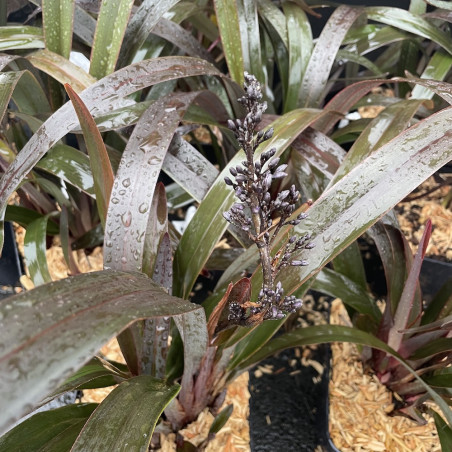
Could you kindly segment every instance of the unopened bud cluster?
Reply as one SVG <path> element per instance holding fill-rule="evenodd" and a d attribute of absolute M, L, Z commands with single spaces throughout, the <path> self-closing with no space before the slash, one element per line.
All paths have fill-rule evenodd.
<path fill-rule="evenodd" d="M 254 76 L 245 72 L 245 95 L 237 100 L 246 108 L 247 113 L 244 119 L 229 120 L 228 125 L 235 135 L 246 156 L 246 160 L 239 165 L 229 168 L 232 178 L 226 177 L 224 182 L 233 188 L 239 202 L 234 203 L 230 210 L 223 214 L 226 220 L 246 232 L 259 249 L 263 275 L 263 285 L 258 297 L 258 302 L 244 310 L 240 305 L 230 305 L 229 319 L 236 323 L 246 323 L 251 320 L 280 319 L 287 313 L 294 312 L 301 307 L 302 301 L 293 296 L 285 296 L 280 281 L 275 286 L 274 282 L 277 272 L 290 265 L 295 266 L 306 266 L 308 261 L 292 258 L 295 252 L 313 247 L 309 234 L 302 237 L 292 236 L 287 243 L 277 252 L 275 257 L 271 257 L 270 252 L 271 246 L 282 226 L 299 224 L 306 216 L 304 212 L 291 219 L 300 195 L 293 184 L 288 190 L 281 191 L 273 199 L 270 190 L 273 180 L 285 178 L 287 165 L 281 164 L 279 157 L 275 157 L 276 149 L 272 148 L 262 153 L 259 159 L 254 162 L 254 155 L 258 146 L 272 137 L 273 128 L 255 133 L 255 129 L 267 107 L 266 102 L 261 102 L 262 94 L 260 85 Z"/>

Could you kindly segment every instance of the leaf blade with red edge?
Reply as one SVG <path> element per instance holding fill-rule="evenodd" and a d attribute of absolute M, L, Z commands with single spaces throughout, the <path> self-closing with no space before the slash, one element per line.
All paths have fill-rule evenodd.
<path fill-rule="evenodd" d="M 394 315 L 394 321 L 393 325 L 389 331 L 388 340 L 388 345 L 397 351 L 400 347 L 403 339 L 403 334 L 399 332 L 409 326 L 415 326 L 414 322 L 418 322 L 422 309 L 421 305 L 415 305 L 415 295 L 419 285 L 419 276 L 423 260 L 432 231 L 432 224 L 430 218 L 426 223 L 423 235 L 420 241 L 419 246 L 412 265 L 407 277 L 401 297 Z"/>
<path fill-rule="evenodd" d="M 164 409 L 179 391 L 180 387 L 176 384 L 170 385 L 161 380 L 148 376 L 138 376 L 124 382 L 114 389 L 96 409 L 83 428 L 72 448 L 71 452 L 129 450 L 143 451 L 148 450 L 155 426 Z"/>
<path fill-rule="evenodd" d="M 2 335 L 0 345 L 0 372 L 5 377 L 0 380 L 0 394 L 5 405 L 0 414 L 0 427 L 2 431 L 61 383 L 109 340 L 133 322 L 148 317 L 175 316 L 194 311 L 204 312 L 202 308 L 167 294 L 149 278 L 142 274 L 106 270 L 76 276 L 47 284 L 9 298 L 7 303 L 0 306 Z M 16 314 L 20 320 L 13 320 Z"/>
<path fill-rule="evenodd" d="M 106 148 L 96 124 L 88 109 L 81 99 L 68 83 L 65 87 L 67 93 L 73 104 L 82 128 L 84 137 L 90 160 L 90 164 L 93 176 L 94 184 L 94 189 L 96 196 L 96 203 L 99 211 L 99 215 L 104 228 L 107 214 L 108 206 L 112 189 L 114 177 L 113 172 Z"/>

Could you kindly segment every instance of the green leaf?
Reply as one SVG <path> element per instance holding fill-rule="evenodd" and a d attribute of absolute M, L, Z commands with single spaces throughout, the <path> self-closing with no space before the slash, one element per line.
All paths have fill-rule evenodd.
<path fill-rule="evenodd" d="M 236 1 L 240 33 L 241 44 L 243 63 L 243 69 L 252 74 L 259 80 L 263 87 L 264 94 L 265 93 L 267 84 L 266 77 L 263 67 L 260 36 L 257 9 L 257 2 L 254 0 L 238 0 Z"/>
<path fill-rule="evenodd" d="M 362 314 L 367 314 L 378 323 L 381 318 L 381 312 L 376 304 L 375 300 L 370 296 L 369 292 L 344 275 L 328 268 L 323 268 L 318 274 L 311 287 L 313 289 L 331 296 L 339 298 L 347 305 Z"/>
<path fill-rule="evenodd" d="M 4 27 L 0 27 L 0 51 L 16 49 L 23 49 L 44 48 L 45 44 L 42 29 L 38 27 L 24 26 L 6 26 Z"/>
<path fill-rule="evenodd" d="M 446 77 L 450 70 L 452 65 L 452 56 L 438 49 L 432 56 L 421 76 L 421 78 L 427 79 L 442 80 Z M 418 84 L 413 89 L 411 93 L 411 99 L 432 99 L 434 92 Z"/>
<path fill-rule="evenodd" d="M 443 337 L 431 341 L 431 342 L 421 347 L 414 353 L 410 356 L 410 360 L 416 360 L 421 359 L 428 358 L 435 355 L 446 352 L 450 352 L 452 349 L 452 338 Z"/>
<path fill-rule="evenodd" d="M 34 210 L 28 209 L 24 207 L 12 205 L 8 205 L 6 209 L 5 217 L 5 221 L 12 221 L 16 222 L 22 226 L 27 229 L 30 224 L 36 220 L 44 218 L 44 216 Z M 59 228 L 54 222 L 50 221 L 51 222 L 47 222 L 47 235 L 55 235 L 59 234 Z"/>
<path fill-rule="evenodd" d="M 46 46 L 47 49 L 64 57 L 64 58 L 69 59 L 72 43 L 72 32 L 74 13 L 75 0 L 42 0 L 43 29 Z"/>
<path fill-rule="evenodd" d="M 97 404 L 92 403 L 88 404 L 75 404 L 66 406 L 56 409 L 38 413 L 27 419 L 0 438 L 0 450 L 5 451 L 27 452 L 36 451 L 57 452 L 69 451 L 72 445 L 79 434 L 82 428 L 97 406 Z"/>
<path fill-rule="evenodd" d="M 96 196 L 96 202 L 101 222 L 105 229 L 105 224 L 108 206 L 113 185 L 114 177 L 113 172 L 106 148 L 99 131 L 87 107 L 73 89 L 66 83 L 65 88 L 67 93 L 73 104 L 83 131 L 85 142 L 89 157 L 90 164 L 94 182 L 94 189 Z"/>
<path fill-rule="evenodd" d="M 289 2 L 283 3 L 283 8 L 287 23 L 287 30 L 289 58 L 288 85 L 285 97 L 284 108 L 285 112 L 289 111 L 301 106 L 298 101 L 301 94 L 302 81 L 306 71 L 313 47 L 311 26 L 306 15 L 299 5 Z"/>
<path fill-rule="evenodd" d="M 214 0 L 215 12 L 221 38 L 222 45 L 230 75 L 233 80 L 241 86 L 244 81 L 244 63 L 242 46 L 237 5 L 235 1 L 223 0 Z"/>
<path fill-rule="evenodd" d="M 35 167 L 42 169 L 51 173 L 65 181 L 73 185 L 91 196 L 94 195 L 94 183 L 90 165 L 89 157 L 85 154 L 78 150 L 69 146 L 62 144 L 57 144 L 48 152 L 46 156 L 37 163 Z"/>
<path fill-rule="evenodd" d="M 446 281 L 440 289 L 424 311 L 424 314 L 421 320 L 421 325 L 427 325 L 437 319 L 441 319 L 452 313 L 452 277 Z"/>
<path fill-rule="evenodd" d="M 34 76 L 28 71 L 19 71 L 15 72 L 0 73 L 0 119 L 3 118 L 9 103 L 12 98 L 20 112 L 31 114 L 40 113 L 50 111 L 50 107 L 41 86 Z"/>
<path fill-rule="evenodd" d="M 91 55 L 90 74 L 96 78 L 100 79 L 113 72 L 115 68 L 129 17 L 134 0 L 104 0 L 101 4 Z"/>
<path fill-rule="evenodd" d="M 174 257 L 174 293 L 184 298 L 188 297 L 195 280 L 211 253 L 215 245 L 227 228 L 227 224 L 222 215 L 232 205 L 234 198 L 234 193 L 225 185 L 223 177 L 229 173 L 229 167 L 236 165 L 245 158 L 241 150 L 229 163 L 217 179 L 200 205 L 184 233 L 180 241 Z M 286 114 L 273 123 L 274 131 L 274 136 L 256 151 L 256 157 L 266 150 L 276 146 L 277 150 L 276 156 L 280 155 L 300 133 L 316 119 L 320 117 L 323 113 L 317 110 L 296 110 Z M 204 226 L 208 224 L 208 229 Z"/>
<path fill-rule="evenodd" d="M 452 44 L 449 35 L 444 32 L 438 27 L 434 25 L 427 20 L 420 16 L 412 14 L 408 11 L 399 8 L 379 6 L 381 7 L 369 7 L 365 8 L 368 18 L 400 29 L 431 40 L 444 48 L 448 53 L 452 54 Z"/>
<path fill-rule="evenodd" d="M 24 258 L 32 280 L 35 286 L 38 286 L 52 281 L 47 264 L 46 253 L 46 232 L 49 215 L 44 216 L 35 220 L 28 225 L 24 242 Z"/>
<path fill-rule="evenodd" d="M 448 388 L 452 388 L 452 367 L 447 367 L 438 370 L 432 375 L 425 378 L 426 382 L 432 386 L 439 387 Z"/>
<path fill-rule="evenodd" d="M 44 49 L 27 56 L 27 58 L 36 68 L 50 76 L 59 82 L 63 85 L 67 83 L 78 93 L 80 93 L 85 89 L 94 84 L 97 80 L 82 69 L 67 59 L 46 49 Z"/>
<path fill-rule="evenodd" d="M 430 413 L 433 415 L 438 434 L 440 440 L 441 446 L 442 451 L 452 450 L 452 428 L 448 425 L 446 423 L 438 413 L 434 410 L 430 410 Z M 446 3 L 445 1 L 441 3 Z M 431 2 L 431 0 L 428 1 Z"/>
<path fill-rule="evenodd" d="M 164 409 L 171 400 L 176 396 L 180 389 L 178 385 L 167 385 L 164 381 L 148 376 L 138 376 L 122 383 L 110 393 L 104 401 L 99 405 L 83 428 L 71 451 L 76 452 L 96 451 L 103 452 L 126 450 L 131 452 L 148 450 L 154 428 Z"/>
<path fill-rule="evenodd" d="M 129 373 L 124 372 L 117 368 L 109 362 L 101 358 L 96 356 L 66 380 L 66 381 L 47 397 L 41 401 L 40 405 L 44 405 L 53 399 L 69 391 L 80 389 L 91 389 L 111 386 L 119 383 L 131 377 Z"/>
<path fill-rule="evenodd" d="M 225 407 L 215 418 L 209 430 L 209 434 L 215 434 L 219 432 L 223 427 L 226 423 L 230 417 L 232 413 L 234 408 L 233 404 L 230 404 Z"/>
<path fill-rule="evenodd" d="M 136 320 L 149 317 L 176 316 L 193 311 L 204 312 L 202 308 L 171 296 L 142 274 L 105 270 L 76 276 L 47 284 L 9 298 L 7 302 L 0 305 L 0 327 L 2 331 L 0 346 L 0 373 L 4 376 L 0 382 L 0 397 L 5 403 L 0 415 L 0 427 L 2 431 L 26 412 L 74 372 L 106 342 Z"/>

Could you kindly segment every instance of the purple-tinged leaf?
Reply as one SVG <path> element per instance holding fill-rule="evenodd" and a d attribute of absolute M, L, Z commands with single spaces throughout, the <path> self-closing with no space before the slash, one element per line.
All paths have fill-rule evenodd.
<path fill-rule="evenodd" d="M 293 149 L 302 155 L 302 156 L 311 165 L 319 170 L 329 179 L 331 179 L 338 169 L 346 154 L 343 148 L 341 147 L 329 137 L 314 129 L 310 128 L 300 135 L 299 135 L 292 145 Z"/>
<path fill-rule="evenodd" d="M 217 69 L 205 61 L 188 57 L 167 57 L 144 61 L 122 69 L 99 81 L 85 90 L 80 97 L 92 115 L 96 116 L 104 113 L 119 106 L 124 106 L 124 98 L 133 93 L 154 84 L 187 76 L 206 75 L 222 75 Z M 53 145 L 78 125 L 77 117 L 71 103 L 67 103 L 48 119 L 26 144 L 0 180 L 0 208 L 3 216 L 3 210 L 11 194 L 15 191 L 22 180 Z"/>
<path fill-rule="evenodd" d="M 148 376 L 139 376 L 123 382 L 109 394 L 105 400 L 97 407 L 83 428 L 72 448 L 72 452 L 129 450 L 134 451 L 144 451 L 148 450 L 155 426 L 163 411 L 170 401 L 176 396 L 180 389 L 178 385 L 168 385 L 164 381 Z"/>
<path fill-rule="evenodd" d="M 152 30 L 152 34 L 160 37 L 172 43 L 189 56 L 201 58 L 215 65 L 215 60 L 212 55 L 205 49 L 191 32 L 171 20 L 168 20 L 162 17 L 156 24 Z M 152 9 L 152 17 L 155 22 L 155 8 Z M 161 4 L 162 0 L 152 0 L 155 3 Z M 171 2 L 175 4 L 174 0 Z"/>
<path fill-rule="evenodd" d="M 83 131 L 85 142 L 89 157 L 94 183 L 94 188 L 99 215 L 104 228 L 107 214 L 108 205 L 113 184 L 114 177 L 113 172 L 106 148 L 102 138 L 93 118 L 86 106 L 74 90 L 66 83 L 65 88 L 67 93 L 73 104 Z"/>
<path fill-rule="evenodd" d="M 187 312 L 198 311 L 204 316 L 203 308 L 168 295 L 145 275 L 107 270 L 75 276 L 47 284 L 11 297 L 0 306 L 0 327 L 2 332 L 0 344 L 0 396 L 4 403 L 0 416 L 0 427 L 2 431 L 27 412 L 45 396 L 52 391 L 99 350 L 101 346 L 133 322 L 148 317 L 177 316 Z"/>
<path fill-rule="evenodd" d="M 176 134 L 163 163 L 163 169 L 167 174 L 190 194 L 196 201 L 201 202 L 215 180 L 218 176 L 219 172 L 197 149 L 177 134 Z"/>
<path fill-rule="evenodd" d="M 421 347 L 414 353 L 410 357 L 410 361 L 421 359 L 430 358 L 436 355 L 441 354 L 448 352 L 449 356 L 452 349 L 452 337 L 442 337 L 433 340 Z"/>
<path fill-rule="evenodd" d="M 206 354 L 208 347 L 208 339 L 207 322 L 204 310 L 190 312 L 179 317 L 174 317 L 174 321 L 178 329 L 184 345 L 184 369 L 181 384 L 181 390 L 178 399 L 181 406 L 188 409 L 193 405 L 193 393 L 195 378 L 199 371 L 200 365 Z"/>
<path fill-rule="evenodd" d="M 321 33 L 313 50 L 302 81 L 301 89 L 299 94 L 298 105 L 306 107 L 317 107 L 323 99 L 330 72 L 341 44 L 348 30 L 359 16 L 363 13 L 363 9 L 342 5 L 333 11 L 333 13 Z"/>
<path fill-rule="evenodd" d="M 117 173 L 111 197 L 105 230 L 104 250 L 104 265 L 110 268 L 134 271 L 142 271 L 143 266 L 144 250 L 146 242 L 145 237 L 151 212 L 151 205 L 158 177 L 166 154 L 172 138 L 181 120 L 189 105 L 200 93 L 180 93 L 155 101 L 141 117 L 132 134 L 124 151 Z"/>
<path fill-rule="evenodd" d="M 376 80 L 367 80 L 355 83 L 343 89 L 326 104 L 324 108 L 329 114 L 317 120 L 313 125 L 315 129 L 324 133 L 324 134 L 328 134 L 339 120 L 350 111 L 351 107 L 355 104 L 370 91 L 374 88 L 379 86 L 388 81 L 384 79 L 378 79 Z"/>
<path fill-rule="evenodd" d="M 402 232 L 396 227 L 389 224 L 384 220 L 378 222 L 368 230 L 370 237 L 374 240 L 381 258 L 384 270 L 388 295 L 386 300 L 389 317 L 392 319 L 395 313 L 402 294 L 405 280 L 413 259 L 411 249 Z M 388 331 L 381 333 L 387 338 Z"/>
<path fill-rule="evenodd" d="M 118 59 L 118 66 L 121 67 L 128 65 L 132 62 L 137 52 L 142 46 L 155 26 L 157 25 L 160 19 L 163 19 L 163 15 L 175 5 L 177 4 L 179 0 L 144 0 L 136 10 L 128 23 L 122 43 L 120 53 Z"/>
<path fill-rule="evenodd" d="M 141 354 L 140 365 L 142 374 L 150 375 L 159 378 L 164 378 L 166 373 L 166 361 L 170 328 L 170 318 L 159 318 L 157 319 L 147 319 L 143 321 Z M 165 232 L 161 240 L 154 268 L 153 280 L 168 291 L 171 295 L 172 283 L 172 249 L 169 234 Z"/>
<path fill-rule="evenodd" d="M 25 451 L 40 450 L 67 451 L 69 450 L 86 422 L 98 405 L 91 402 L 91 404 L 73 404 L 56 409 L 38 413 L 27 419 L 0 438 L 0 448 L 5 451 L 17 451 L 21 450 Z"/>
<path fill-rule="evenodd" d="M 168 233 L 168 215 L 167 202 L 164 183 L 158 182 L 155 188 L 149 214 L 145 235 L 145 245 L 143 249 L 143 264 L 142 271 L 152 278 L 158 283 L 167 289 L 171 289 L 172 283 L 168 285 L 168 274 L 166 270 L 161 273 L 159 269 L 155 274 L 156 264 L 156 260 L 159 253 L 160 243 L 165 233 Z M 163 269 L 166 269 L 164 262 L 161 262 Z"/>
<path fill-rule="evenodd" d="M 418 250 L 415 256 L 413 263 L 406 280 L 403 291 L 394 316 L 394 324 L 389 332 L 388 341 L 388 345 L 394 349 L 399 350 L 403 339 L 403 335 L 400 331 L 420 321 L 419 317 L 423 308 L 419 303 L 415 304 L 415 296 L 419 286 L 419 276 L 422 264 L 431 234 L 432 230 L 432 224 L 429 219 L 425 226 L 424 232 L 419 244 Z"/>

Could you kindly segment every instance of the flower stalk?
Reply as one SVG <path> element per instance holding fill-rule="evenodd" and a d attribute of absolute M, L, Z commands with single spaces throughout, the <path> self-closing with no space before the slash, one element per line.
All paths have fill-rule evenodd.
<path fill-rule="evenodd" d="M 276 149 L 272 148 L 262 153 L 258 160 L 254 159 L 255 152 L 259 145 L 273 137 L 273 129 L 261 130 L 256 133 L 256 129 L 267 107 L 266 102 L 262 102 L 261 86 L 254 76 L 245 72 L 244 96 L 238 99 L 247 111 L 245 119 L 228 120 L 228 127 L 233 131 L 240 146 L 245 152 L 246 160 L 239 165 L 229 168 L 233 179 L 226 177 L 224 182 L 233 188 L 239 202 L 234 203 L 230 210 L 223 214 L 227 221 L 246 232 L 258 248 L 263 275 L 263 283 L 256 303 L 250 302 L 239 304 L 233 302 L 229 304 L 229 322 L 247 325 L 257 324 L 268 319 L 281 319 L 288 313 L 294 312 L 302 306 L 302 300 L 292 296 L 285 296 L 281 283 L 276 281 L 277 274 L 287 266 L 308 266 L 307 260 L 295 258 L 299 251 L 312 248 L 311 235 L 307 234 L 301 237 L 291 236 L 288 242 L 280 248 L 273 258 L 271 254 L 271 246 L 283 226 L 299 224 L 307 216 L 305 212 L 292 219 L 300 194 L 293 184 L 290 189 L 279 192 L 273 200 L 269 189 L 273 181 L 286 177 L 287 164 L 280 164 L 280 157 L 275 157 Z"/>

